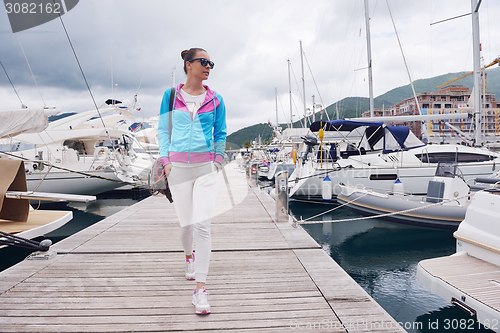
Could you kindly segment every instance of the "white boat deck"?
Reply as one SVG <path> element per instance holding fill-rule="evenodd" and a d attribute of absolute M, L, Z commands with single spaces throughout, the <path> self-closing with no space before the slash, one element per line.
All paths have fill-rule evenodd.
<path fill-rule="evenodd" d="M 184 256 L 178 235 L 179 229 L 173 205 L 163 197 L 149 197 L 52 246 L 59 253 L 54 258 L 46 260 L 26 260 L 0 273 L 0 332 L 159 332 L 172 331 L 193 332 L 222 330 L 226 332 L 324 331 L 333 332 L 405 332 L 397 322 L 381 307 L 301 228 L 294 228 L 288 223 L 276 223 L 273 219 L 275 212 L 275 202 L 266 193 L 248 188 L 244 173 L 231 164 L 225 167 L 226 177 L 219 172 L 220 185 L 217 200 L 217 216 L 213 218 L 212 233 L 213 250 L 207 286 L 212 312 L 209 316 L 196 316 L 191 303 L 191 295 L 196 283 L 184 279 Z"/>
<path fill-rule="evenodd" d="M 486 317 L 478 317 L 477 319 L 482 323 L 486 322 L 500 330 L 500 322 L 492 318 L 500 318 L 500 267 L 482 260 L 476 258 L 464 253 L 462 254 L 424 260 L 419 263 L 417 273 L 418 279 L 431 291 L 437 294 L 447 301 L 451 302 L 452 297 L 464 304 L 472 310 L 478 310 L 480 307 L 486 313 Z"/>
<path fill-rule="evenodd" d="M 1 231 L 21 237 L 31 239 L 44 235 L 60 227 L 71 220 L 73 216 L 71 211 L 36 210 L 35 210 L 29 212 L 28 219 L 26 222 L 16 222 L 0 219 L 0 231 Z"/>

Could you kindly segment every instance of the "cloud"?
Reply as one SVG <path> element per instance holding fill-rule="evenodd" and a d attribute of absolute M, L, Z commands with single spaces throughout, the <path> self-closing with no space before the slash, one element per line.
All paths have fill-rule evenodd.
<path fill-rule="evenodd" d="M 348 96 L 368 96 L 366 42 L 363 1 L 318 0 L 232 1 L 189 2 L 168 0 L 152 1 L 83 0 L 62 18 L 87 80 L 98 105 L 110 97 L 132 100 L 137 92 L 143 110 L 139 117 L 156 116 L 164 90 L 172 85 L 174 71 L 176 84 L 185 80 L 180 52 L 189 47 L 205 47 L 216 65 L 207 83 L 221 94 L 226 102 L 229 132 L 276 117 L 275 87 L 278 92 L 279 122 L 289 121 L 289 84 L 287 58 L 291 61 L 293 112 L 296 116 L 303 113 L 302 81 L 299 39 L 303 42 L 306 105 L 311 108 L 313 94 L 317 103 L 328 105 Z M 34 107 L 43 104 L 25 59 L 21 44 L 46 105 L 58 105 L 64 111 L 84 111 L 92 108 L 93 104 L 69 42 L 60 21 L 56 20 L 15 35 L 11 32 L 6 13 L 0 11 L 0 58 L 24 103 Z M 470 12 L 470 2 L 465 0 L 429 0 L 414 2 L 389 0 L 390 7 L 413 80 L 471 69 L 472 65 L 470 16 L 434 25 L 430 23 Z M 408 84 L 409 80 L 385 1 L 370 1 L 374 92 L 376 96 L 396 87 Z M 486 64 L 497 57 L 500 49 L 500 30 L 496 18 L 500 13 L 500 4 L 492 0 L 483 0 L 480 11 L 481 39 Z M 20 103 L 4 73 L 0 72 L 0 93 L 3 109 L 18 108 Z"/>

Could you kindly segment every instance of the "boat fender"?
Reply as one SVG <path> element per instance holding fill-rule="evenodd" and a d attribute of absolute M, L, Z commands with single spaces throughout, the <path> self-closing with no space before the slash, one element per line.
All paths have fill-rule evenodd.
<path fill-rule="evenodd" d="M 404 195 L 404 186 L 402 182 L 401 182 L 399 178 L 397 178 L 393 185 L 393 194 L 396 195 Z"/>
<path fill-rule="evenodd" d="M 322 184 L 322 197 L 324 201 L 330 201 L 332 198 L 332 182 L 328 175 L 323 179 Z"/>

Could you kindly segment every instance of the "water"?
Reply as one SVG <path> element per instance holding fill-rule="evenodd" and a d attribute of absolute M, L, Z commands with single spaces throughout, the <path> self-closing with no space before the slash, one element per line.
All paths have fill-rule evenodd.
<path fill-rule="evenodd" d="M 398 322 L 402 323 L 408 332 L 492 332 L 474 322 L 468 314 L 424 288 L 416 278 L 416 269 L 418 262 L 425 259 L 449 255 L 455 253 L 455 240 L 452 235 L 452 231 L 415 227 L 372 219 L 359 221 L 303 225 L 305 229 L 342 268 Z M 290 212 L 297 218 L 301 217 L 305 219 L 338 206 L 337 204 L 309 203 L 290 201 Z M 343 207 L 315 219 L 316 220 L 337 220 L 361 216 Z"/>
<path fill-rule="evenodd" d="M 81 203 L 62 203 L 42 205 L 39 209 L 46 210 L 64 210 L 73 212 L 73 219 L 61 227 L 48 234 L 43 237 L 34 239 L 40 241 L 46 238 L 50 239 L 54 244 L 71 235 L 82 230 L 123 209 L 140 201 L 145 196 L 137 195 L 137 192 L 127 191 L 113 191 L 98 196 L 98 200 L 89 204 Z M 31 250 L 9 247 L 0 249 L 0 272 L 23 260 L 34 251 Z"/>

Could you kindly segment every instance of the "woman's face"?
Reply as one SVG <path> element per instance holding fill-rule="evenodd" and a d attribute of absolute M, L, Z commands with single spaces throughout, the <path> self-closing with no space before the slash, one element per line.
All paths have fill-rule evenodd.
<path fill-rule="evenodd" d="M 210 72 L 211 69 L 209 64 L 205 65 L 207 66 L 202 66 L 200 60 L 194 60 L 196 61 L 191 61 L 186 63 L 186 67 L 188 71 L 188 75 L 191 75 L 202 80 L 207 80 L 209 76 Z M 209 61 L 210 61 L 210 57 L 207 52 L 203 51 L 198 51 L 195 56 L 194 59 L 199 58 L 203 58 Z"/>

